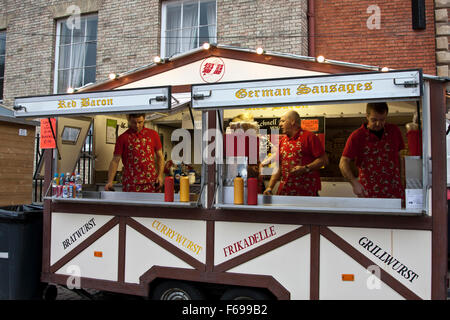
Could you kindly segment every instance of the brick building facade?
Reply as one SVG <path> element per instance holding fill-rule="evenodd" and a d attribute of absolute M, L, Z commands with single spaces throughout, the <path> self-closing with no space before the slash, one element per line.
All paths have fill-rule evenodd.
<path fill-rule="evenodd" d="M 370 1 L 338 0 L 311 1 L 305 0 L 279 1 L 217 0 L 217 43 L 253 49 L 259 46 L 271 51 L 304 55 L 323 55 L 329 59 L 394 68 L 421 68 L 428 74 L 448 76 L 448 16 L 447 12 L 448 0 L 426 0 L 426 28 L 422 30 L 412 30 L 411 1 L 395 1 L 381 0 L 376 3 L 380 12 L 379 28 L 368 29 L 368 20 L 375 13 L 367 9 L 374 4 Z M 16 96 L 40 95 L 54 93 L 56 20 L 70 16 L 68 9 L 71 5 L 76 5 L 81 15 L 93 13 L 98 17 L 96 64 L 96 81 L 105 80 L 110 72 L 121 73 L 151 63 L 153 57 L 160 54 L 161 42 L 161 7 L 167 1 L 153 0 L 90 0 L 65 1 L 61 0 L 44 1 L 40 0 L 3 0 L 0 9 L 0 29 L 6 32 L 6 45 L 3 104 L 11 106 Z M 314 23 L 308 25 L 312 18 Z M 314 36 L 308 37 L 312 31 Z"/>

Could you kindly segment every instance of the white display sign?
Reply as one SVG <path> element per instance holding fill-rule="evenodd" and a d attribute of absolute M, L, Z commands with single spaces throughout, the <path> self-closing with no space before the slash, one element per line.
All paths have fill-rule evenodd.
<path fill-rule="evenodd" d="M 192 107 L 196 109 L 250 106 L 255 105 L 286 105 L 311 104 L 328 102 L 355 101 L 385 99 L 416 98 L 422 96 L 422 74 L 420 70 L 407 70 L 395 72 L 376 72 L 341 75 L 333 75 L 279 79 L 273 79 L 242 82 L 235 82 L 192 85 Z"/>
<path fill-rule="evenodd" d="M 16 98 L 14 106 L 15 112 L 15 117 L 48 117 L 101 113 L 112 113 L 127 112 L 125 113 L 139 112 L 160 111 L 169 109 L 171 100 L 171 90 L 170 86 L 160 87 L 105 91 L 56 95 Z"/>

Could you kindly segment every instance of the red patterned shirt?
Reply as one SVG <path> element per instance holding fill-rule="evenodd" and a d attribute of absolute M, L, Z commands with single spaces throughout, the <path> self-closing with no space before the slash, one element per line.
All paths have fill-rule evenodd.
<path fill-rule="evenodd" d="M 155 184 L 158 176 L 156 162 L 156 151 L 160 150 L 162 146 L 159 136 L 155 130 L 144 128 L 139 132 L 129 129 L 117 138 L 114 155 L 120 155 L 124 166 L 122 178 L 123 191 L 130 192 L 156 192 Z"/>
<path fill-rule="evenodd" d="M 381 139 L 367 129 L 364 123 L 360 128 L 354 131 L 347 140 L 342 156 L 355 160 L 355 164 L 359 169 L 359 181 L 368 193 L 368 197 L 373 198 L 404 198 L 404 189 L 401 182 L 399 151 L 405 148 L 403 138 L 399 128 L 395 125 L 391 124 L 385 124 L 384 130 Z"/>
<path fill-rule="evenodd" d="M 281 173 L 281 180 L 277 195 L 313 196 L 316 196 L 318 191 L 321 189 L 321 184 L 319 171 L 315 170 L 302 174 L 289 173 L 295 166 L 306 166 L 325 153 L 323 146 L 319 138 L 311 132 L 300 129 L 293 137 L 283 136 L 280 140 L 279 158 Z"/>

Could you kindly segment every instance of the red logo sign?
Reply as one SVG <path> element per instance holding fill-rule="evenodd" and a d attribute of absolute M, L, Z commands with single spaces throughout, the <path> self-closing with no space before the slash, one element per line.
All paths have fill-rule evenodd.
<path fill-rule="evenodd" d="M 217 82 L 221 80 L 225 72 L 225 65 L 224 61 L 220 58 L 216 57 L 211 57 L 206 59 L 202 62 L 202 63 L 200 67 L 200 73 L 201 77 L 205 82 L 212 83 Z"/>

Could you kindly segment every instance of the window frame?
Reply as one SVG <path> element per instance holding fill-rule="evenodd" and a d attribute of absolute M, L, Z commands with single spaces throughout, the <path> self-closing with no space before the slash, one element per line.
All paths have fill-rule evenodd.
<path fill-rule="evenodd" d="M 166 39 L 165 35 L 167 31 L 166 29 L 167 15 L 167 5 L 174 5 L 181 4 L 181 15 L 180 28 L 176 29 L 180 32 L 188 28 L 183 28 L 183 9 L 185 5 L 189 4 L 198 3 L 198 9 L 197 22 L 196 27 L 198 31 L 201 27 L 209 26 L 213 26 L 212 24 L 204 25 L 200 26 L 200 4 L 203 2 L 208 2 L 211 0 L 168 0 L 162 2 L 161 9 L 161 40 L 160 57 L 168 57 L 166 47 Z M 215 15 L 216 19 L 215 28 L 215 34 L 213 39 L 217 39 L 217 0 L 213 0 L 215 1 Z M 197 32 L 197 48 L 203 45 L 199 43 L 200 36 Z M 177 54 L 181 54 L 189 50 L 185 50 L 183 51 L 174 53 L 170 55 L 170 57 Z M 181 41 L 182 37 L 178 33 L 179 40 L 176 41 Z M 215 42 L 216 40 L 212 41 Z"/>
<path fill-rule="evenodd" d="M 2 94 L 0 96 L 0 103 L 4 102 L 3 101 L 4 92 L 5 84 L 4 78 L 5 78 L 6 60 L 6 29 L 2 29 L 4 30 L 0 30 L 0 39 L 2 39 L 2 38 L 4 34 L 4 44 L 5 50 L 4 54 L 1 54 L 0 52 L 0 56 L 3 56 L 4 58 L 4 65 L 3 74 L 0 74 L 0 80 L 2 80 L 1 90 Z M 0 40 L 1 41 L 3 40 Z"/>
<path fill-rule="evenodd" d="M 59 71 L 64 70 L 70 70 L 70 75 L 72 74 L 72 70 L 77 69 L 72 66 L 72 48 L 74 44 L 73 39 L 73 31 L 71 35 L 71 39 L 69 44 L 71 48 L 69 56 L 69 68 L 61 69 L 59 68 L 60 58 L 60 51 L 61 43 L 60 45 L 61 37 L 61 25 L 67 21 L 69 17 L 59 19 L 55 20 L 56 24 L 55 52 L 54 63 L 53 91 L 54 94 L 62 94 L 67 92 L 65 91 L 58 92 Z M 87 41 L 85 37 L 85 39 L 82 43 L 86 44 L 95 42 L 96 46 L 96 54 L 95 65 L 90 67 L 95 67 L 95 72 L 97 69 L 97 55 L 98 33 L 98 13 L 92 13 L 80 16 L 80 19 L 84 19 L 86 20 L 92 17 L 96 17 L 97 21 L 96 40 L 94 41 Z M 87 84 L 84 81 L 85 73 L 83 70 L 83 78 L 82 83 Z M 69 80 L 69 87 L 67 88 L 73 87 Z M 84 70 L 87 66 L 85 63 L 83 67 Z M 87 29 L 87 22 L 85 28 L 85 32 Z"/>

